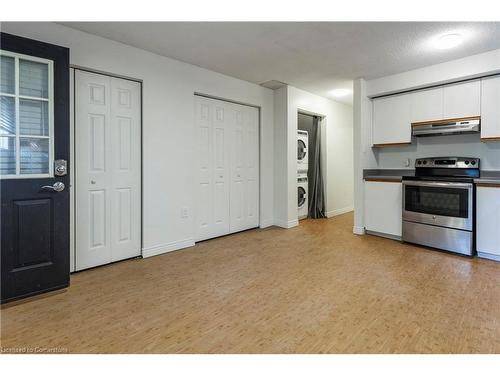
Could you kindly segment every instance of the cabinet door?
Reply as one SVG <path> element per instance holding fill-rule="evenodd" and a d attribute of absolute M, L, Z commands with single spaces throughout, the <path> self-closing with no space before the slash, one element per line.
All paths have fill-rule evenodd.
<path fill-rule="evenodd" d="M 426 121 L 437 120 L 443 119 L 443 87 L 419 91 L 410 94 L 411 108 L 411 123 Z"/>
<path fill-rule="evenodd" d="M 481 80 L 481 136 L 482 140 L 500 140 L 500 77 L 493 77 L 491 78 L 486 78 Z"/>
<path fill-rule="evenodd" d="M 459 118 L 475 116 L 480 116 L 480 102 L 481 100 L 480 80 L 466 82 L 444 86 L 443 99 L 443 114 L 445 119 L 452 118 Z"/>
<path fill-rule="evenodd" d="M 402 184 L 399 182 L 385 182 L 365 181 L 365 226 L 366 230 L 394 236 L 401 237 L 402 233 Z"/>
<path fill-rule="evenodd" d="M 407 94 L 399 95 L 381 98 L 373 100 L 373 136 L 372 140 L 374 146 L 379 146 L 397 144 L 407 144 L 411 143 L 411 123 L 410 96 Z"/>
<path fill-rule="evenodd" d="M 499 260 L 500 260 L 500 187 L 478 187 L 477 190 L 477 247 L 477 251 L 481 257 L 481 255 Z"/>

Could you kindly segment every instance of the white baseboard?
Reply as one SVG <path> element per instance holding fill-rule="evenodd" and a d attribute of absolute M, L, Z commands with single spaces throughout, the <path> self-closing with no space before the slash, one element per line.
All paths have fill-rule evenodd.
<path fill-rule="evenodd" d="M 194 239 L 184 239 L 186 240 L 177 241 L 166 244 L 158 245 L 142 249 L 142 254 L 143 258 L 154 256 L 181 249 L 191 247 L 195 245 Z"/>
<path fill-rule="evenodd" d="M 365 234 L 370 235 L 378 236 L 381 237 L 393 240 L 400 241 L 402 240 L 402 236 L 401 236 L 379 232 L 367 230 L 365 228 Z"/>
<path fill-rule="evenodd" d="M 261 221 L 261 222 L 259 226 L 261 228 L 266 228 L 272 226 L 273 226 L 273 220 L 265 220 Z"/>
<path fill-rule="evenodd" d="M 274 221 L 274 225 L 279 227 L 287 229 L 288 229 L 299 225 L 298 219 L 294 219 L 296 220 L 284 221 L 280 220 L 276 220 Z"/>
<path fill-rule="evenodd" d="M 360 227 L 354 226 L 353 229 L 353 233 L 359 235 L 364 235 L 365 233 L 365 229 L 364 227 Z"/>
<path fill-rule="evenodd" d="M 354 208 L 353 206 L 350 206 L 342 208 L 326 212 L 327 219 L 328 218 L 329 218 L 346 213 L 354 210 Z"/>
<path fill-rule="evenodd" d="M 499 261 L 500 261 L 500 256 L 498 255 L 491 254 L 480 252 L 477 253 L 478 257 L 490 260 Z"/>

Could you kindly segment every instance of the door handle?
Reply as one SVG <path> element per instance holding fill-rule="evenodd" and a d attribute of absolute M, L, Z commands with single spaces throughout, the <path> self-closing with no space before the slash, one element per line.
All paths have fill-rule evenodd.
<path fill-rule="evenodd" d="M 42 190 L 50 191 L 59 192 L 63 191 L 65 188 L 65 186 L 63 182 L 56 182 L 52 185 L 48 185 L 42 186 Z"/>

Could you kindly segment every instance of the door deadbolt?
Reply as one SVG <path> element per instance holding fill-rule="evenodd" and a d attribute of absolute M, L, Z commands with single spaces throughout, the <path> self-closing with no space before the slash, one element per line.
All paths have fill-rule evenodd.
<path fill-rule="evenodd" d="M 63 176 L 67 175 L 67 161 L 63 159 L 59 159 L 54 161 L 54 174 L 57 176 Z"/>

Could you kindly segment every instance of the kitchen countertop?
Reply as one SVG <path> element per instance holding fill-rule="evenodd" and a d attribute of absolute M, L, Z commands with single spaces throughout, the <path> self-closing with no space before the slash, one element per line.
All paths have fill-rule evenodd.
<path fill-rule="evenodd" d="M 393 182 L 401 182 L 402 180 L 402 176 L 380 175 L 375 175 L 371 176 L 365 176 L 364 179 L 366 181 L 382 181 Z"/>
<path fill-rule="evenodd" d="M 363 174 L 364 180 L 369 181 L 394 182 L 401 182 L 403 176 L 413 176 L 415 172 L 414 169 L 364 169 Z"/>
<path fill-rule="evenodd" d="M 495 185 L 500 185 L 500 178 L 477 178 L 479 179 L 474 179 L 474 183 L 479 184 L 477 183 L 486 185 L 488 184 Z"/>
<path fill-rule="evenodd" d="M 402 176 L 413 176 L 415 172 L 414 169 L 363 169 L 363 176 L 365 181 L 398 182 L 402 181 Z M 481 170 L 481 177 L 474 179 L 475 183 L 483 184 L 500 185 L 500 170 Z"/>
<path fill-rule="evenodd" d="M 500 171 L 494 170 L 484 170 L 486 171 L 481 171 L 481 177 L 473 180 L 475 183 L 496 185 L 500 184 Z"/>

